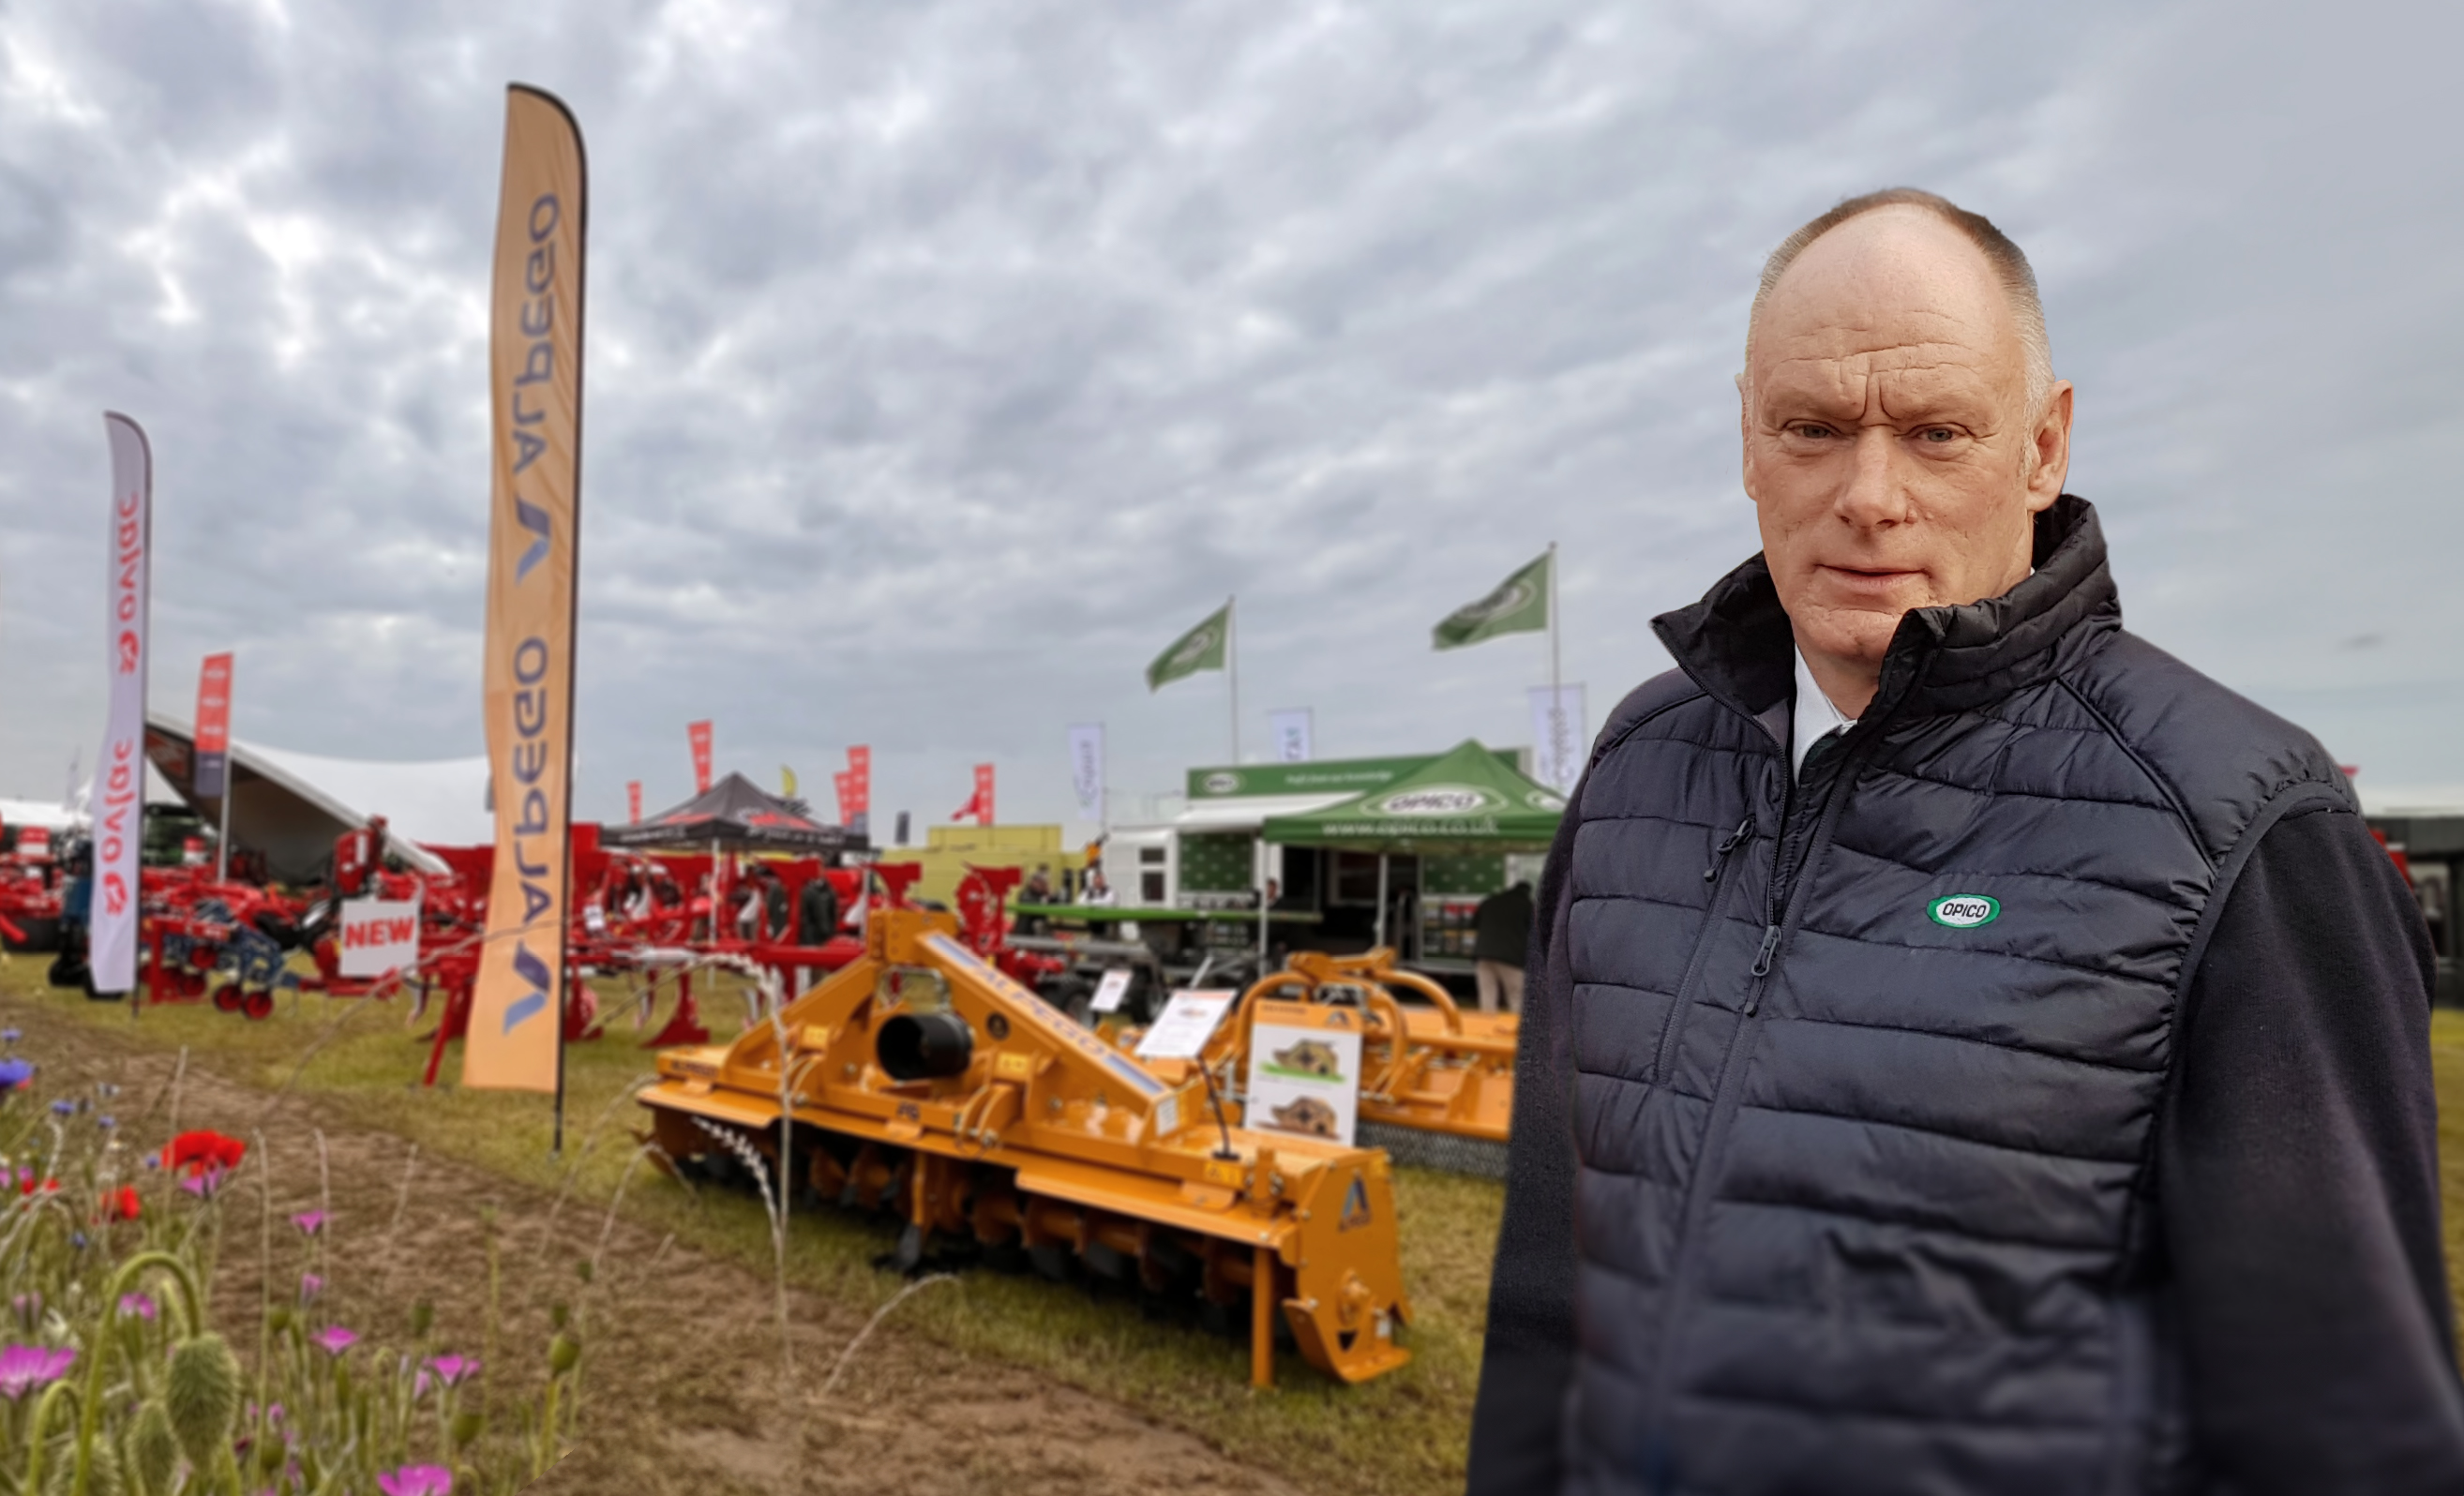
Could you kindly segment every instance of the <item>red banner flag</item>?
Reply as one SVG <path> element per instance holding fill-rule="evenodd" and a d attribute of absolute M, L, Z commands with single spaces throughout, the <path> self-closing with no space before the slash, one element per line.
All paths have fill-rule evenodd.
<path fill-rule="evenodd" d="M 635 824 L 641 823 L 643 815 L 643 785 L 638 780 L 627 782 L 628 822 Z"/>
<path fill-rule="evenodd" d="M 979 825 L 990 826 L 995 823 L 995 765 L 984 763 L 974 767 L 974 791 L 969 802 L 951 816 L 950 820 L 958 821 L 973 817 Z"/>
<path fill-rule="evenodd" d="M 509 91 L 495 254 L 491 325 L 492 495 L 484 663 L 484 715 L 497 832 L 488 913 L 466 1042 L 463 1077 L 465 1087 L 555 1092 L 561 1130 L 563 1009 L 568 922 L 575 618 L 580 492 L 585 167 L 579 129 L 561 102 L 541 91 L 516 84 Z"/>
<path fill-rule="evenodd" d="M 227 652 L 205 656 L 201 671 L 193 741 L 195 759 L 191 792 L 202 797 L 221 797 L 225 791 L 228 761 L 231 693 L 233 672 L 233 654 Z"/>
<path fill-rule="evenodd" d="M 713 725 L 709 719 L 689 723 L 689 737 L 697 794 L 707 793 L 713 785 Z"/>

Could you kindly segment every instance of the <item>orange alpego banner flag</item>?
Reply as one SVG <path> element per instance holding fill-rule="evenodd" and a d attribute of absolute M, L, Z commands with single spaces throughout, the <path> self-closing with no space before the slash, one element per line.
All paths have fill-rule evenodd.
<path fill-rule="evenodd" d="M 510 87 L 494 274 L 490 392 L 493 421 L 490 566 L 485 648 L 485 725 L 494 788 L 496 840 L 486 933 L 464 1057 L 465 1086 L 560 1092 L 567 924 L 570 787 L 581 444 L 586 169 L 579 128 L 560 100 L 519 83 Z"/>

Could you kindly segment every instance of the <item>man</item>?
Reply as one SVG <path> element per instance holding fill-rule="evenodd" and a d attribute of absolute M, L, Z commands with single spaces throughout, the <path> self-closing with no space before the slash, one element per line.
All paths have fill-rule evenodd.
<path fill-rule="evenodd" d="M 1523 1006 L 1529 931 L 1534 913 L 1529 882 L 1519 881 L 1511 887 L 1486 896 L 1477 905 L 1474 914 L 1474 942 L 1475 982 L 1481 1012 L 1497 1013 L 1501 1000 L 1506 1010 L 1519 1015 Z"/>
<path fill-rule="evenodd" d="M 2095 512 L 2065 494 L 2073 390 L 2054 378 L 2031 270 L 1992 225 L 1930 195 L 1902 189 L 1844 203 L 1786 240 L 1764 272 L 1740 378 L 1744 474 L 1765 550 L 1656 628 L 1680 668 L 1638 689 L 1601 733 L 1547 869 L 1471 1468 L 1473 1490 L 1749 1494 L 2464 1492 L 2464 1434 L 2444 1284 L 2427 1023 L 2431 963 L 2419 917 L 2330 758 L 2309 737 L 2123 631 Z"/>

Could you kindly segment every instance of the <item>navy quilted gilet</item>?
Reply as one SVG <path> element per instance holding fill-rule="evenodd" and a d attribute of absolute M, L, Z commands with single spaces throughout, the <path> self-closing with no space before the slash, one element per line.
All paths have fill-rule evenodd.
<path fill-rule="evenodd" d="M 2035 574 L 1999 600 L 1908 614 L 1895 637 L 1875 699 L 1852 734 L 1790 785 L 1791 634 L 1759 558 L 1657 627 L 1682 668 L 1637 690 L 1602 735 L 1574 803 L 1567 950 L 1573 978 L 1578 1353 L 1566 1433 L 1570 1490 L 1678 1496 L 2132 1493 L 2168 1488 L 2183 1443 L 2149 1175 L 2178 1003 L 2226 887 L 2267 825 L 2299 804 L 2350 802 L 2346 781 L 2314 740 L 2123 631 L 2093 509 L 2067 495 L 2038 520 Z"/>

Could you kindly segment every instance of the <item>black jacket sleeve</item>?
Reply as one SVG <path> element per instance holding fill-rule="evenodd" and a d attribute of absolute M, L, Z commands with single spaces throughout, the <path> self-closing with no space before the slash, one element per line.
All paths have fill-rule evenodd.
<path fill-rule="evenodd" d="M 2268 830 L 2231 891 L 2191 984 L 2174 1097 L 2159 1134 L 2158 1198 L 2179 1311 L 2195 1445 L 2213 1489 L 2240 1496 L 2464 1493 L 2464 1397 L 2459 1396 L 2441 1237 L 2436 1117 L 2428 1033 L 2433 961 L 2418 910 L 2388 858 L 2349 810 L 2297 811 Z"/>
<path fill-rule="evenodd" d="M 1468 1490 L 1476 1496 L 1519 1496 L 1554 1491 L 1562 1485 L 1560 1432 L 1573 1353 L 1573 1199 L 1575 1174 L 1571 1111 L 1574 1076 L 1571 1037 L 1571 976 L 1566 947 L 1569 869 L 1574 817 L 1571 815 L 1543 872 L 1532 961 L 1520 1023 L 1506 1202 L 1493 1268 L 1482 1373 L 1473 1419 Z"/>

